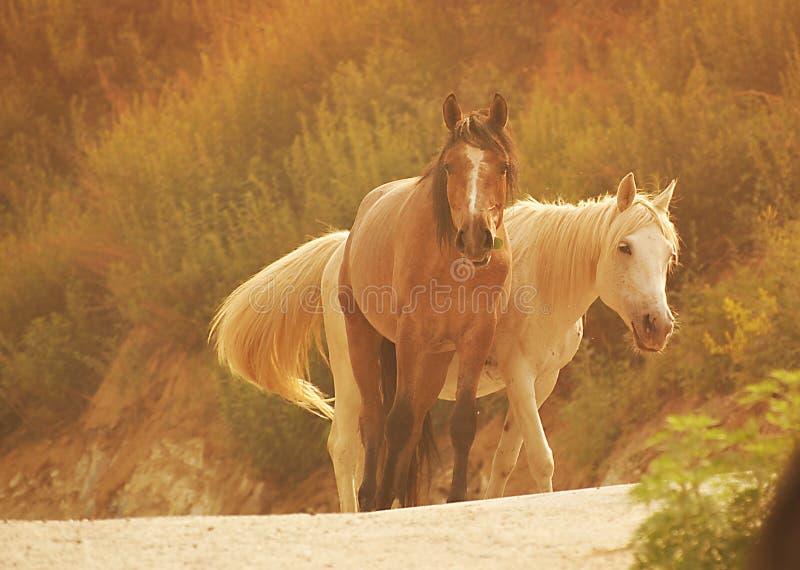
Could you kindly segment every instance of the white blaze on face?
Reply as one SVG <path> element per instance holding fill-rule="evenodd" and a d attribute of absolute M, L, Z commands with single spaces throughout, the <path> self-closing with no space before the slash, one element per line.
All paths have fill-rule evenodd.
<path fill-rule="evenodd" d="M 480 167 L 484 157 L 484 151 L 474 146 L 466 146 L 466 156 L 470 164 L 470 171 L 467 178 L 467 186 L 469 210 L 473 216 L 476 212 L 476 208 L 478 188 L 478 179 Z"/>

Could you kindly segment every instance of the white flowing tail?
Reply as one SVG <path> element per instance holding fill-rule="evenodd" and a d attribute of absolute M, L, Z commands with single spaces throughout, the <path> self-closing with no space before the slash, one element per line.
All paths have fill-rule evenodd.
<path fill-rule="evenodd" d="M 309 365 L 308 353 L 312 343 L 321 350 L 322 309 L 321 280 L 325 266 L 338 247 L 346 240 L 348 232 L 340 230 L 309 241 L 266 267 L 238 287 L 223 303 L 212 321 L 209 339 L 214 341 L 220 363 L 230 368 L 235 375 L 314 413 L 329 419 L 333 419 L 333 408 L 318 388 L 307 380 Z"/>

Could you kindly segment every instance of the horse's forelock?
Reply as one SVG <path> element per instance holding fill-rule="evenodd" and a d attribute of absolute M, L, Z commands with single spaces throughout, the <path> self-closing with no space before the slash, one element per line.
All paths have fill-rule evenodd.
<path fill-rule="evenodd" d="M 642 228 L 654 223 L 656 224 L 664 237 L 673 247 L 676 253 L 680 250 L 679 238 L 676 230 L 667 213 L 661 210 L 654 205 L 651 197 L 645 194 L 637 194 L 631 207 L 620 214 L 614 236 L 610 236 L 612 241 L 611 247 L 616 247 L 616 242 L 626 235 L 633 233 Z"/>
<path fill-rule="evenodd" d="M 504 155 L 511 166 L 516 167 L 517 159 L 516 149 L 508 126 L 498 130 L 490 124 L 487 109 L 469 113 L 453 128 L 448 147 L 461 141 L 484 150 L 491 150 Z"/>

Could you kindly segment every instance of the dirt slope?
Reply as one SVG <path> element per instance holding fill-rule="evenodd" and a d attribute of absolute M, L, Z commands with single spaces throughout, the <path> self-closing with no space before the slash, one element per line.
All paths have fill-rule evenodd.
<path fill-rule="evenodd" d="M 0 517 L 30 519 L 94 518 L 183 514 L 252 514 L 266 512 L 281 490 L 271 480 L 255 473 L 235 454 L 232 438 L 219 412 L 214 384 L 200 362 L 185 355 L 172 353 L 132 372 L 130 363 L 141 349 L 143 340 L 134 335 L 125 343 L 116 362 L 92 399 L 84 415 L 75 423 L 57 432 L 36 434 L 20 430 L 6 438 L 0 447 Z"/>
<path fill-rule="evenodd" d="M 138 568 L 180 569 L 191 568 L 366 568 L 477 568 L 620 569 L 630 567 L 631 554 L 626 548 L 634 529 L 648 513 L 644 507 L 630 504 L 627 485 L 529 496 L 356 515 L 294 515 L 255 517 L 185 517 L 91 521 L 47 522 L 0 522 L 0 564 L 4 568 L 46 569 L 59 567 Z"/>

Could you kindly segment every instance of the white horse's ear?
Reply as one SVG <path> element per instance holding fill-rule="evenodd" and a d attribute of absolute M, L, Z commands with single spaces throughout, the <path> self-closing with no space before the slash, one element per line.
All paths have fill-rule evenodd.
<path fill-rule="evenodd" d="M 653 199 L 653 205 L 657 208 L 665 212 L 669 212 L 669 206 L 672 199 L 677 180 L 673 179 L 666 189 L 665 189 Z"/>
<path fill-rule="evenodd" d="M 620 212 L 623 212 L 630 207 L 634 200 L 637 192 L 633 173 L 629 172 L 620 182 L 617 191 L 617 205 Z"/>

